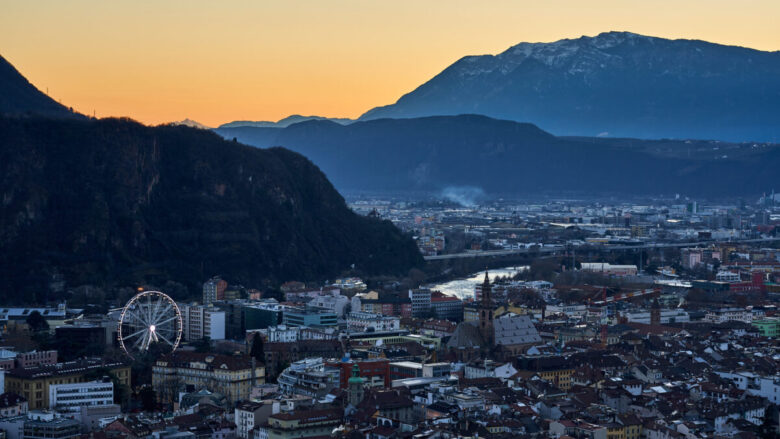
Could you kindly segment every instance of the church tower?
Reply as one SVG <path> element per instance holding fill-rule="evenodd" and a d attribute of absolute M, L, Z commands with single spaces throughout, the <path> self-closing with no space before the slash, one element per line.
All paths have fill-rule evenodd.
<path fill-rule="evenodd" d="M 351 405 L 355 407 L 362 402 L 364 395 L 364 379 L 360 375 L 360 370 L 358 364 L 354 363 L 352 370 L 352 374 L 348 381 L 348 400 Z"/>
<path fill-rule="evenodd" d="M 494 338 L 493 315 L 494 311 L 492 299 L 492 287 L 489 279 L 488 272 L 486 269 L 484 281 L 482 287 L 481 301 L 478 308 L 479 310 L 479 329 L 483 339 L 486 343 L 488 348 L 492 348 L 494 344 Z"/>
<path fill-rule="evenodd" d="M 660 310 L 660 305 L 657 299 L 654 299 L 651 309 L 650 324 L 653 325 L 660 325 L 661 321 L 660 314 L 661 308 Z"/>

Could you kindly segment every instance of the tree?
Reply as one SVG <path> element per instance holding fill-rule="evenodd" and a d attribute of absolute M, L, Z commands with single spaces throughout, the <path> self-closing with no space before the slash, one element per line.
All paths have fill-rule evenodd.
<path fill-rule="evenodd" d="M 209 352 L 211 348 L 211 344 L 210 337 L 206 336 L 204 336 L 204 337 L 192 343 L 195 348 L 195 351 L 200 353 L 204 353 Z"/>
<path fill-rule="evenodd" d="M 44 317 L 37 310 L 30 313 L 25 321 L 33 332 L 48 331 L 49 327 L 48 323 Z"/>
<path fill-rule="evenodd" d="M 256 359 L 260 363 L 264 363 L 264 346 L 261 334 L 257 334 L 253 337 L 250 355 Z"/>
<path fill-rule="evenodd" d="M 285 299 L 285 295 L 281 290 L 280 288 L 273 288 L 266 290 L 263 294 L 263 298 L 271 298 L 275 299 L 280 302 L 284 301 Z"/>

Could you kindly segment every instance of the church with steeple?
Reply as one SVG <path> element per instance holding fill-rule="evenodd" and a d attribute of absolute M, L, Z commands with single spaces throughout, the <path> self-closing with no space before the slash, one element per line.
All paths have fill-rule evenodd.
<path fill-rule="evenodd" d="M 492 288 L 489 277 L 488 271 L 486 269 L 485 276 L 482 286 L 482 292 L 481 299 L 478 310 L 479 314 L 479 329 L 483 339 L 486 343 L 488 349 L 492 349 L 494 346 L 495 339 L 493 319 L 494 315 L 494 305 L 492 299 Z"/>
<path fill-rule="evenodd" d="M 499 318 L 495 318 L 496 305 L 493 300 L 491 284 L 489 274 L 486 269 L 484 280 L 481 286 L 481 298 L 477 304 L 478 320 L 463 322 L 458 325 L 446 346 L 448 355 L 458 361 L 468 361 L 477 358 L 512 356 L 521 353 L 526 348 L 541 342 L 541 338 L 528 315 L 504 315 Z"/>

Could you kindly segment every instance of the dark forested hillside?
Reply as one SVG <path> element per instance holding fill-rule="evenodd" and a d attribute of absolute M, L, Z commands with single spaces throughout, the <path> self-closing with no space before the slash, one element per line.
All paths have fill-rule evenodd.
<path fill-rule="evenodd" d="M 177 126 L 146 127 L 128 120 L 108 119 L 97 121 L 1 117 L 0 122 L 0 190 L 3 202 L 0 208 L 0 283 L 6 299 L 22 301 L 24 292 L 44 292 L 52 278 L 63 276 L 68 285 L 134 285 L 146 282 L 161 284 L 169 280 L 196 287 L 207 277 L 217 274 L 245 286 L 260 285 L 265 281 L 321 279 L 337 275 L 352 264 L 364 273 L 403 273 L 423 262 L 412 240 L 400 233 L 391 223 L 355 215 L 319 169 L 303 156 L 281 148 L 262 150 L 223 140 L 212 132 Z"/>

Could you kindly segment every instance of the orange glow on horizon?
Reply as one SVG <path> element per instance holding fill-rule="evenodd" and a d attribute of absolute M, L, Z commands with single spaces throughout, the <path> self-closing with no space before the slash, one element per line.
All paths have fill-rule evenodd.
<path fill-rule="evenodd" d="M 730 1 L 722 0 L 693 0 L 689 1 L 561 0 L 545 2 L 499 0 L 486 3 L 456 0 L 366 2 L 355 0 L 331 1 L 158 1 L 108 2 L 95 0 L 15 2 L 1 0 L 3 13 L 0 17 L 0 53 L 41 90 L 78 111 L 99 116 L 127 116 L 145 123 L 155 124 L 189 118 L 213 127 L 234 120 L 276 120 L 291 114 L 354 118 L 375 106 L 392 103 L 464 55 L 498 53 L 522 41 L 552 41 L 619 30 L 670 38 L 692 38 L 765 50 L 780 50 L 780 3 L 775 0 Z"/>

